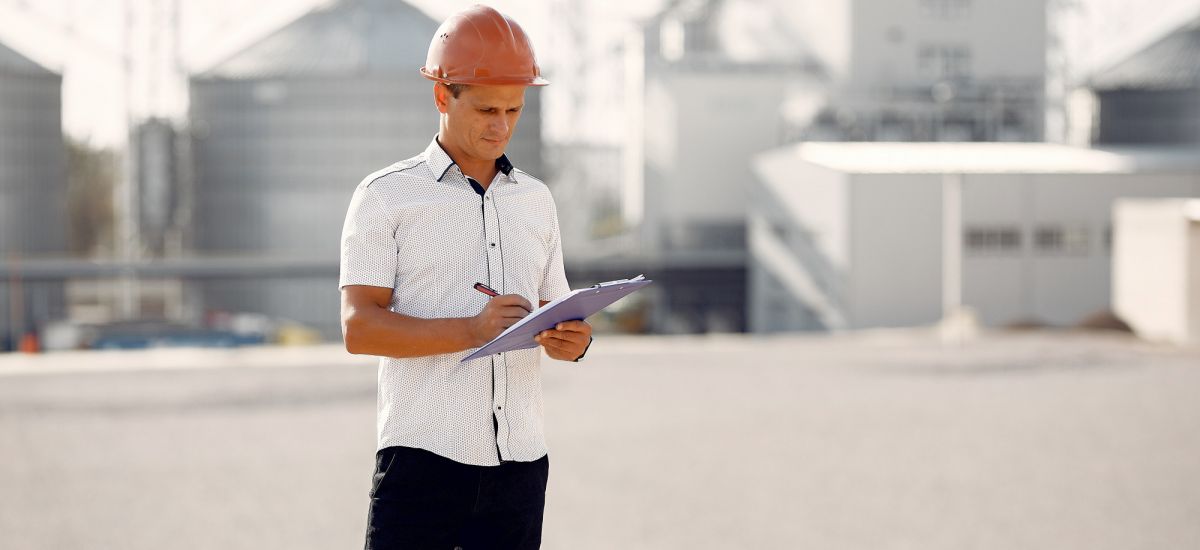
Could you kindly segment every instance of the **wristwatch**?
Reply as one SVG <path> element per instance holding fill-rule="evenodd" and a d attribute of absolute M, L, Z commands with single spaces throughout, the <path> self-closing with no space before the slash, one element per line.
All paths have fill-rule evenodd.
<path fill-rule="evenodd" d="M 593 337 L 589 336 L 589 342 L 585 349 L 579 357 L 575 358 L 572 362 L 579 362 L 583 359 L 587 352 L 590 346 L 593 341 Z"/>

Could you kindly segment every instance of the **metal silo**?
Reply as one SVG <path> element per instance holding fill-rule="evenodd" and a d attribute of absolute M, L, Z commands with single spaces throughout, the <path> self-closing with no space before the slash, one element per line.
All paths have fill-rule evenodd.
<path fill-rule="evenodd" d="M 20 274 L 20 261 L 66 254 L 66 188 L 65 149 L 61 127 L 61 76 L 44 68 L 0 43 L 0 262 L 6 267 L 0 276 L 0 350 L 13 348 L 23 333 L 38 329 L 46 321 L 63 316 L 63 283 L 29 279 Z"/>
<path fill-rule="evenodd" d="M 250 311 L 295 320 L 318 328 L 326 337 L 340 337 L 336 276 L 341 228 L 353 189 L 365 175 L 422 151 L 437 131 L 437 116 L 432 97 L 432 84 L 417 74 L 438 22 L 407 3 L 384 0 L 344 0 L 315 10 L 190 80 L 195 176 L 191 248 L 199 254 L 248 256 L 260 261 L 273 259 L 327 261 L 328 270 L 305 275 L 211 279 L 197 283 L 202 307 L 209 310 Z M 510 148 L 514 164 L 532 173 L 540 174 L 540 106 L 536 92 L 527 93 L 528 108 Z"/>

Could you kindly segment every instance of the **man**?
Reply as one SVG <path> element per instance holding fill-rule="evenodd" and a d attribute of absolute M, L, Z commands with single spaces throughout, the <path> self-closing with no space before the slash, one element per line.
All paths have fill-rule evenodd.
<path fill-rule="evenodd" d="M 436 32 L 421 74 L 434 81 L 434 101 L 440 115 L 439 131 L 425 152 L 368 176 L 355 190 L 343 230 L 341 256 L 342 324 L 346 347 L 351 353 L 379 355 L 378 446 L 366 537 L 366 548 L 525 548 L 539 548 L 549 459 L 544 441 L 538 348 L 503 353 L 461 364 L 461 359 L 528 314 L 535 299 L 542 305 L 568 292 L 555 205 L 546 185 L 513 166 L 503 153 L 521 115 L 526 87 L 545 85 L 527 36 L 516 22 L 486 6 L 474 6 L 447 19 Z M 537 335 L 537 341 L 550 358 L 577 362 L 591 343 L 591 328 L 585 321 L 570 321 Z M 478 281 L 497 291 L 492 298 L 472 287 Z"/>

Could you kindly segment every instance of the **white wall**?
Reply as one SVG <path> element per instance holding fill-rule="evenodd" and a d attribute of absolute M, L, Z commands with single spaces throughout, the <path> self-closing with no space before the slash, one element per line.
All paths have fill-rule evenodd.
<path fill-rule="evenodd" d="M 794 179 L 787 185 L 770 185 L 770 189 L 781 202 L 781 207 L 791 214 L 797 222 L 810 232 L 816 251 L 829 261 L 832 266 L 839 270 L 847 270 L 850 260 L 850 197 L 849 176 L 814 164 L 797 163 L 789 169 Z"/>
<path fill-rule="evenodd" d="M 963 304 L 974 308 L 983 324 L 994 326 L 1031 318 L 1033 314 L 1032 294 L 1030 288 L 1033 267 L 1027 241 L 1021 249 L 1014 251 L 973 251 L 964 247 L 962 258 Z M 1032 197 L 1032 183 L 1027 175 L 972 174 L 963 176 L 962 215 L 964 230 L 973 227 L 1017 227 L 1027 234 L 1028 216 L 1027 206 Z"/>
<path fill-rule="evenodd" d="M 779 112 L 785 82 L 796 77 L 772 72 L 685 71 L 681 69 L 647 75 L 645 173 L 645 220 L 648 231 L 675 225 L 702 222 L 744 224 L 747 211 L 747 187 L 754 177 L 749 166 L 753 155 L 780 145 L 782 123 Z"/>
<path fill-rule="evenodd" d="M 748 240 L 752 258 L 749 267 L 749 323 L 751 332 L 773 332 L 783 330 L 812 330 L 818 327 L 839 328 L 846 315 L 841 307 L 846 297 L 843 284 L 849 261 L 849 188 L 848 175 L 813 164 L 796 162 L 790 153 L 762 155 L 757 163 L 757 192 L 752 194 L 756 203 L 750 205 Z"/>
<path fill-rule="evenodd" d="M 1195 193 L 1196 175 L 1141 174 L 1137 175 L 1072 175 L 1038 176 L 1033 177 L 1032 221 L 1035 225 L 1045 223 L 1079 223 L 1090 229 L 1090 245 L 1086 255 L 1050 255 L 1033 252 L 1035 258 L 1033 283 L 1034 317 L 1058 325 L 1074 324 L 1090 313 L 1111 308 L 1111 261 L 1109 253 L 1102 245 L 1103 229 L 1111 223 L 1112 204 L 1120 197 L 1159 197 L 1186 196 Z"/>
<path fill-rule="evenodd" d="M 850 328 L 907 326 L 932 323 L 941 318 L 941 234 L 942 229 L 941 180 L 939 175 L 907 174 L 903 175 L 851 175 L 851 260 L 848 280 Z"/>
<path fill-rule="evenodd" d="M 1189 337 L 1188 317 L 1189 311 L 1188 287 L 1195 284 L 1189 282 L 1189 242 L 1189 223 L 1184 215 L 1183 200 L 1122 199 L 1112 208 L 1115 220 L 1112 298 L 1116 312 L 1141 336 L 1151 340 L 1181 342 Z"/>
<path fill-rule="evenodd" d="M 1049 253 L 1033 249 L 1033 242 L 1028 243 L 1033 260 L 1032 294 L 1033 306 L 1032 317 L 1056 325 L 1072 325 L 1091 313 L 1109 308 L 1108 299 L 1110 283 L 1108 252 L 1102 244 L 1103 233 L 1109 222 L 1109 213 L 1114 194 L 1123 190 L 1135 193 L 1152 193 L 1152 182 L 1143 180 L 1147 188 L 1132 190 L 1130 176 L 1097 176 L 1055 175 L 1032 177 L 1031 224 L 1026 233 L 1031 239 L 1036 228 L 1042 225 L 1055 225 L 1086 228 L 1089 237 L 1086 251 L 1075 253 Z"/>
<path fill-rule="evenodd" d="M 1188 253 L 1190 259 L 1187 278 L 1188 282 L 1187 290 L 1189 301 L 1188 315 L 1189 323 L 1189 333 L 1188 338 L 1191 343 L 1200 343 L 1200 208 L 1193 202 L 1189 209 L 1189 222 L 1188 237 L 1189 249 Z"/>
<path fill-rule="evenodd" d="M 1022 241 L 1020 249 L 1012 252 L 964 252 L 964 303 L 975 308 L 984 323 L 992 326 L 1030 320 L 1059 325 L 1074 325 L 1088 315 L 1110 308 L 1111 254 L 1104 241 L 1113 202 L 1123 196 L 1162 197 L 1196 194 L 1195 176 L 1160 174 L 1122 175 L 1031 175 L 1011 174 L 1007 175 L 969 175 L 964 178 L 964 227 L 1011 226 L 1020 228 Z M 1086 250 L 1053 252 L 1039 249 L 1034 240 L 1035 231 L 1044 226 L 1079 228 L 1088 232 Z"/>
<path fill-rule="evenodd" d="M 983 254 L 963 250 L 963 304 L 976 309 L 985 325 L 998 326 L 1018 321 L 1035 320 L 1059 326 L 1072 326 L 1091 314 L 1110 309 L 1111 259 L 1104 238 L 1113 202 L 1124 196 L 1164 197 L 1200 195 L 1195 174 L 1094 175 L 1064 174 L 1053 175 L 997 174 L 964 176 L 963 229 L 979 226 L 1010 226 L 1020 229 L 1021 247 L 1014 252 Z M 845 277 L 847 314 L 850 328 L 925 325 L 941 319 L 941 174 L 882 174 L 878 175 L 849 175 L 851 224 L 848 237 L 851 253 Z M 1052 252 L 1036 248 L 1034 233 L 1041 226 L 1077 226 L 1088 230 L 1086 249 L 1076 252 Z M 804 221 L 820 227 L 831 222 L 830 216 L 808 211 L 826 206 L 827 200 L 818 200 L 797 210 Z"/>

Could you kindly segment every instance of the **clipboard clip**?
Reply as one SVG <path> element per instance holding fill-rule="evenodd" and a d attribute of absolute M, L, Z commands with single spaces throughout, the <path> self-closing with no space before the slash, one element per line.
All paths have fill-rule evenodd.
<path fill-rule="evenodd" d="M 629 283 L 644 280 L 644 274 L 640 274 L 635 277 L 628 279 L 623 279 L 605 282 L 600 283 L 592 285 L 591 289 L 592 288 L 596 289 L 611 286 Z"/>

